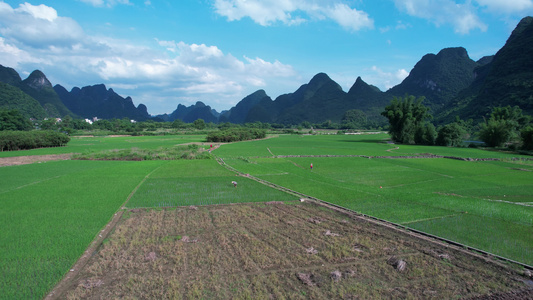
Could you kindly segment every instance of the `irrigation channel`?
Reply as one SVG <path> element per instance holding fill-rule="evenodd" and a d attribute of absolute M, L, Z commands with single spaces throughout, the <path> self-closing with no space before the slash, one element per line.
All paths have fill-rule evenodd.
<path fill-rule="evenodd" d="M 495 258 L 501 261 L 515 264 L 523 267 L 533 273 L 533 266 L 526 264 L 507 258 L 479 249 L 437 236 L 392 222 L 358 212 L 296 191 L 290 189 L 244 173 L 226 164 L 222 158 L 215 156 L 218 163 L 222 166 L 240 176 L 248 178 L 268 186 L 299 197 L 304 201 L 312 201 L 318 204 L 351 214 L 368 221 L 371 221 L 376 224 L 382 226 L 389 226 L 401 231 L 413 233 L 423 237 L 431 239 L 466 250 L 471 254 L 479 256 L 485 259 L 493 259 Z M 477 160 L 477 159 L 440 156 L 431 155 L 430 157 L 433 158 L 437 157 L 442 158 L 465 160 Z M 417 156 L 415 157 L 367 157 L 370 158 L 428 158 L 426 157 Z M 314 157 L 333 157 L 336 155 L 319 155 Z M 297 155 L 292 156 L 283 156 L 284 157 L 296 157 Z M 498 159 L 483 159 L 486 160 L 500 160 Z M 312 156 L 304 156 L 308 158 Z M 277 157 L 283 157 L 281 156 L 274 156 Z M 359 154 L 357 157 L 361 157 Z"/>

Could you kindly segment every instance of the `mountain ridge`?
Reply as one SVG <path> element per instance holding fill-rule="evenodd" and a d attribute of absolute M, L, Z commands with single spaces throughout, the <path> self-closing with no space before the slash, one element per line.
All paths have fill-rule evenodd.
<path fill-rule="evenodd" d="M 401 83 L 385 91 L 367 83 L 359 76 L 347 92 L 325 73 L 318 73 L 291 93 L 282 94 L 273 100 L 264 89 L 258 90 L 245 97 L 229 110 L 220 113 L 200 101 L 188 107 L 178 103 L 176 110 L 169 114 L 150 116 L 144 103 L 134 107 L 131 97 L 124 98 L 102 84 L 67 90 L 58 84 L 53 87 L 44 74 L 37 69 L 23 81 L 14 69 L 0 66 L 0 81 L 17 88 L 39 102 L 48 116 L 60 115 L 107 118 L 129 118 L 141 120 L 152 118 L 166 121 L 181 120 L 189 123 L 201 117 L 206 122 L 230 122 L 235 123 L 260 122 L 286 124 L 340 122 L 346 111 L 356 109 L 361 110 L 372 124 L 386 124 L 386 120 L 380 114 L 394 97 L 402 97 L 407 94 L 426 98 L 425 102 L 434 116 L 436 124 L 451 122 L 455 117 L 481 119 L 495 106 L 518 105 L 528 114 L 533 114 L 533 17 L 526 17 L 521 20 L 504 45 L 495 55 L 483 57 L 477 61 L 471 60 L 466 49 L 462 47 L 444 48 L 436 54 L 428 53 L 418 61 Z M 0 91 L 7 88 L 2 84 Z"/>

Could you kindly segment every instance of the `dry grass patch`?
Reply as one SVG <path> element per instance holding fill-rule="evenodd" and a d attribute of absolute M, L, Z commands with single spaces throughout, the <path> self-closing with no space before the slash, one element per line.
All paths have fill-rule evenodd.
<path fill-rule="evenodd" d="M 161 299 L 315 299 L 428 298 L 450 299 L 527 290 L 527 279 L 509 270 L 467 254 L 341 213 L 308 203 L 249 204 L 185 207 L 169 210 L 135 210 L 122 219 L 113 233 L 65 291 L 57 297 L 71 299 L 102 299 L 125 298 Z"/>

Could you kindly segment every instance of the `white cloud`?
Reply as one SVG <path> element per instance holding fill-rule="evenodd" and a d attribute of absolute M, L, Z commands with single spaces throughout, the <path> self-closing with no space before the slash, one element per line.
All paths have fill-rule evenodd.
<path fill-rule="evenodd" d="M 391 71 L 387 72 L 376 66 L 371 66 L 371 72 L 368 76 L 370 83 L 378 86 L 382 89 L 387 90 L 402 82 L 410 73 L 404 69 L 399 69 L 395 71 Z"/>
<path fill-rule="evenodd" d="M 273 86 L 269 91 L 286 91 L 298 86 L 300 80 L 291 66 L 276 60 L 268 61 L 261 58 L 235 57 L 214 45 L 190 44 L 180 41 L 157 40 L 155 46 L 141 46 L 141 43 L 115 39 L 104 36 L 90 36 L 85 33 L 79 24 L 72 19 L 58 15 L 54 8 L 43 5 L 35 6 L 26 4 L 14 9 L 9 5 L 0 1 L 0 64 L 15 68 L 22 75 L 37 69 L 41 69 L 54 84 L 60 84 L 68 88 L 104 83 L 123 96 L 131 96 L 136 104 L 142 103 L 147 105 L 150 113 L 171 113 L 179 103 L 189 105 L 201 100 L 217 109 L 228 109 L 249 94 L 256 91 L 258 87 Z"/>
<path fill-rule="evenodd" d="M 22 43 L 36 48 L 40 48 L 44 46 L 58 46 L 67 47 L 72 45 L 83 39 L 84 34 L 82 29 L 72 18 L 59 17 L 56 10 L 51 7 L 43 5 L 34 6 L 27 3 L 21 4 L 17 9 L 12 9 L 9 5 L 2 2 L 0 6 L 0 33 L 8 40 L 14 44 Z"/>
<path fill-rule="evenodd" d="M 520 18 L 524 16 L 529 12 L 529 13 L 533 11 L 533 0 L 475 0 L 478 4 L 485 7 L 490 11 L 494 13 L 502 14 L 519 14 Z"/>
<path fill-rule="evenodd" d="M 483 31 L 487 31 L 487 25 L 482 22 L 476 13 L 476 8 L 472 5 L 470 1 L 460 4 L 452 0 L 436 0 L 432 1 L 422 0 L 394 0 L 397 7 L 412 16 L 424 18 L 438 26 L 445 24 L 451 24 L 456 32 L 460 34 L 467 34 L 471 31 L 477 29 Z"/>
<path fill-rule="evenodd" d="M 128 1 L 130 0 L 78 0 L 80 1 L 96 7 L 104 7 L 102 6 L 111 7 L 115 6 L 118 4 L 132 5 L 133 4 Z M 146 1 L 145 4 L 149 4 L 150 1 Z"/>
<path fill-rule="evenodd" d="M 348 31 L 357 31 L 366 28 L 373 28 L 373 21 L 366 12 L 351 8 L 340 0 L 329 1 L 309 0 L 215 0 L 214 6 L 216 13 L 227 18 L 230 21 L 235 21 L 247 17 L 251 18 L 254 22 L 263 26 L 270 26 L 277 22 L 280 22 L 287 25 L 297 25 L 310 20 L 308 19 L 322 20 L 329 19 L 335 22 Z"/>
<path fill-rule="evenodd" d="M 50 7 L 46 6 L 42 4 L 37 6 L 34 6 L 26 2 L 27 3 L 21 4 L 20 5 L 20 6 L 16 11 L 28 13 L 37 19 L 43 19 L 52 22 L 58 18 L 57 11 L 54 9 Z"/>
<path fill-rule="evenodd" d="M 340 3 L 335 3 L 333 7 L 328 7 L 324 10 L 326 15 L 344 28 L 349 31 L 356 31 L 360 30 L 364 28 L 373 28 L 373 20 L 369 18 L 368 14 L 362 11 L 359 11 L 355 9 L 351 9 L 348 5 Z"/>

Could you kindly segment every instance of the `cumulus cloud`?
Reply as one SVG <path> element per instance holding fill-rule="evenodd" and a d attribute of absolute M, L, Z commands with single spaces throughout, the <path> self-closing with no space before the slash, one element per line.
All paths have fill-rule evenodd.
<path fill-rule="evenodd" d="M 36 6 L 26 3 L 14 8 L 4 2 L 0 2 L 0 64 L 18 69 L 19 73 L 28 73 L 36 69 L 42 69 L 54 84 L 58 83 L 67 87 L 104 83 L 118 92 L 123 91 L 125 96 L 132 96 L 136 103 L 143 103 L 149 107 L 151 113 L 169 113 L 175 109 L 178 103 L 189 105 L 197 101 L 204 101 L 209 104 L 221 106 L 226 109 L 257 89 L 269 85 L 283 86 L 295 78 L 296 73 L 291 66 L 277 60 L 267 61 L 259 57 L 253 58 L 245 57 L 237 58 L 214 45 L 198 44 L 190 44 L 180 41 L 157 40 L 155 45 L 149 46 L 103 36 L 91 36 L 86 34 L 78 23 L 71 18 L 60 16 L 54 8 L 44 5 Z M 62 80 L 54 82 L 54 73 Z"/>
<path fill-rule="evenodd" d="M 432 1 L 422 0 L 394 0 L 397 8 L 412 16 L 424 18 L 438 26 L 446 24 L 451 24 L 456 32 L 460 34 L 467 34 L 471 31 L 477 29 L 483 31 L 487 31 L 487 25 L 482 22 L 477 14 L 476 8 L 468 1 L 464 3 L 457 3 L 452 0 L 436 0 Z"/>
<path fill-rule="evenodd" d="M 71 46 L 83 39 L 84 33 L 82 29 L 75 21 L 70 18 L 58 16 L 57 11 L 51 7 L 43 5 L 34 6 L 30 4 L 25 3 L 14 9 L 3 1 L 0 5 L 0 33 L 10 42 L 14 44 L 23 44 L 38 48 L 46 46 L 53 46 L 60 47 Z"/>
<path fill-rule="evenodd" d="M 263 26 L 269 26 L 275 23 L 280 22 L 287 25 L 295 25 L 312 20 L 323 20 L 328 19 L 335 22 L 348 31 L 357 31 L 366 28 L 373 28 L 374 24 L 373 21 L 366 12 L 351 8 L 340 0 L 330 1 L 306 0 L 215 0 L 214 7 L 216 13 L 227 18 L 230 21 L 240 20 L 245 17 L 249 17 L 255 22 Z"/>
<path fill-rule="evenodd" d="M 370 82 L 378 86 L 383 89 L 387 90 L 402 82 L 409 74 L 408 70 L 403 69 L 399 69 L 395 71 L 384 71 L 380 68 L 376 66 L 371 66 L 371 73 L 368 77 Z"/>

